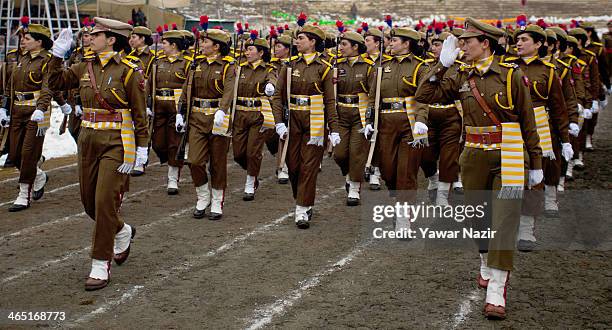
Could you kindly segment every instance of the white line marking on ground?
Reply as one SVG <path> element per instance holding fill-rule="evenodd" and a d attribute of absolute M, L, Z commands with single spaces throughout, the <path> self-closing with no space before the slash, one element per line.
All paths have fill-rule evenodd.
<path fill-rule="evenodd" d="M 46 195 L 54 193 L 77 186 L 79 186 L 79 182 L 71 184 L 65 186 L 59 187 L 49 191 L 46 191 L 45 194 Z M 3 206 L 10 204 L 11 204 L 15 201 L 13 200 L 11 200 L 6 202 L 0 203 L 0 207 Z"/>
<path fill-rule="evenodd" d="M 35 272 L 38 273 L 49 267 L 60 263 L 77 256 L 89 251 L 92 248 L 89 246 L 83 248 L 79 250 L 75 250 L 71 251 L 56 259 L 49 260 L 40 265 L 23 270 L 18 273 L 2 279 L 0 279 L 0 284 L 4 284 L 22 277 Z M 179 216 L 181 216 L 188 212 L 192 210 L 192 207 L 189 207 L 176 212 L 171 214 L 166 217 L 156 221 L 138 227 L 139 233 L 146 233 L 149 228 L 156 224 L 161 224 L 159 223 L 170 221 Z"/>
<path fill-rule="evenodd" d="M 294 211 L 291 211 L 286 214 L 265 225 L 256 228 L 250 232 L 236 237 L 228 241 L 217 248 L 205 253 L 191 257 L 189 261 L 183 262 L 182 264 L 175 266 L 163 276 L 157 278 L 142 285 L 136 285 L 129 288 L 128 293 L 135 292 L 125 299 L 125 294 L 114 300 L 110 299 L 92 312 L 87 313 L 78 318 L 74 321 L 67 324 L 61 325 L 67 327 L 75 327 L 79 324 L 89 320 L 101 313 L 96 311 L 109 311 L 110 308 L 117 306 L 136 296 L 138 291 L 134 292 L 135 288 L 140 286 L 153 287 L 158 285 L 167 280 L 172 276 L 176 277 L 190 270 L 199 262 L 205 259 L 216 256 L 231 249 L 241 243 L 255 235 L 262 234 L 279 224 L 294 214 Z M 319 202 L 323 202 L 337 192 L 345 190 L 343 188 L 338 188 L 325 195 L 321 195 L 318 199 Z M 341 267 L 351 261 L 345 258 L 337 263 Z"/>
<path fill-rule="evenodd" d="M 60 170 L 77 166 L 77 163 L 72 163 L 74 164 L 70 164 L 62 166 L 57 167 L 52 169 L 44 170 L 45 172 L 49 173 Z M 5 183 L 16 181 L 20 178 L 18 177 L 13 177 L 15 178 L 11 178 L 0 181 L 0 184 Z"/>
<path fill-rule="evenodd" d="M 464 298 L 460 304 L 457 312 L 453 316 L 451 328 L 455 329 L 465 321 L 472 310 L 472 303 L 480 298 L 480 289 L 476 288 L 471 291 L 469 295 Z"/>
<path fill-rule="evenodd" d="M 259 329 L 271 323 L 274 318 L 284 315 L 286 311 L 300 301 L 308 292 L 311 289 L 318 286 L 323 278 L 343 269 L 347 265 L 356 257 L 360 255 L 366 247 L 373 242 L 369 240 L 364 243 L 359 245 L 354 248 L 345 256 L 327 268 L 308 278 L 300 282 L 300 285 L 287 293 L 281 298 L 263 308 L 255 310 L 254 314 L 246 328 L 250 330 Z"/>
<path fill-rule="evenodd" d="M 25 228 L 15 232 L 1 236 L 0 237 L 0 242 L 4 241 L 10 237 L 15 237 L 19 236 L 39 230 L 43 228 L 51 226 L 68 221 L 75 218 L 87 215 L 84 211 L 79 213 L 73 214 L 57 219 L 37 225 L 30 227 Z M 152 188 L 146 189 L 129 194 L 129 191 L 127 196 L 124 200 L 124 203 L 130 199 L 137 196 L 157 189 L 161 187 L 166 187 L 166 183 Z"/>

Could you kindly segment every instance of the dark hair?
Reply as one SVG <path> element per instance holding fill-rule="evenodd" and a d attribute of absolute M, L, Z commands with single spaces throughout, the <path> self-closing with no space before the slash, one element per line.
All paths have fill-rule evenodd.
<path fill-rule="evenodd" d="M 193 38 L 190 36 L 189 36 L 184 39 L 185 46 L 186 45 L 185 49 L 187 49 L 195 44 L 195 38 Z"/>
<path fill-rule="evenodd" d="M 407 37 L 401 36 L 395 36 L 398 37 L 402 42 L 406 42 L 409 41 L 409 52 L 416 56 L 421 57 L 425 54 L 425 52 L 424 48 L 420 45 L 419 46 L 419 42 L 413 39 Z"/>
<path fill-rule="evenodd" d="M 336 47 L 336 42 L 335 38 L 326 38 L 324 42 L 325 46 L 326 50 L 327 49 L 331 48 Z"/>
<path fill-rule="evenodd" d="M 315 51 L 318 52 L 323 52 L 325 49 L 325 44 L 323 40 L 316 35 L 312 33 L 306 32 L 302 32 L 299 34 L 303 34 L 310 40 L 315 40 Z"/>
<path fill-rule="evenodd" d="M 42 41 L 42 47 L 47 50 L 49 50 L 52 48 L 53 44 L 52 40 L 46 36 L 42 34 L 38 33 L 30 33 L 32 32 L 28 33 L 37 41 Z"/>
<path fill-rule="evenodd" d="M 216 40 L 210 39 L 213 43 L 213 45 L 219 45 L 219 51 L 222 56 L 226 56 L 228 55 L 230 51 L 230 47 L 228 43 L 221 42 Z"/>
<path fill-rule="evenodd" d="M 559 44 L 559 51 L 564 52 L 567 48 L 567 40 L 563 38 L 558 38 Z"/>
<path fill-rule="evenodd" d="M 346 40 L 353 46 L 357 45 L 358 47 L 358 54 L 363 54 L 367 51 L 367 47 L 365 45 L 352 40 L 344 39 L 345 40 Z"/>
<path fill-rule="evenodd" d="M 187 49 L 186 45 L 183 39 L 181 38 L 163 38 L 170 44 L 175 44 L 178 50 L 181 51 Z"/>
<path fill-rule="evenodd" d="M 374 42 L 377 42 L 382 43 L 382 39 L 380 37 L 373 35 L 366 35 L 364 39 L 368 37 L 372 37 L 374 40 Z"/>
<path fill-rule="evenodd" d="M 498 55 L 505 55 L 506 51 L 504 47 L 500 45 L 498 41 L 490 37 L 482 35 L 480 35 L 476 37 L 479 42 L 484 42 L 484 40 L 488 40 L 490 45 L 490 49 L 493 54 Z"/>
<path fill-rule="evenodd" d="M 552 45 L 553 47 L 552 52 L 550 53 L 554 54 L 556 52 L 557 48 L 556 43 L 557 43 L 557 39 L 552 38 L 548 37 L 547 40 L 548 45 Z"/>
<path fill-rule="evenodd" d="M 568 41 L 567 46 L 572 48 L 572 55 L 576 57 L 580 57 L 581 55 L 581 51 L 577 44 L 570 43 Z"/>
<path fill-rule="evenodd" d="M 588 42 L 588 37 L 586 35 L 580 34 L 575 36 L 578 41 L 580 42 L 580 46 L 585 47 L 586 45 L 587 40 Z"/>
<path fill-rule="evenodd" d="M 114 51 L 118 52 L 123 51 L 127 54 L 129 53 L 131 49 L 129 45 L 128 38 L 122 35 L 112 32 L 104 31 L 106 32 L 100 32 L 105 34 L 106 38 L 115 37 L 116 41 L 113 45 L 113 51 Z"/>
<path fill-rule="evenodd" d="M 294 56 L 298 54 L 297 47 L 294 45 L 288 45 L 281 42 L 276 42 L 279 44 L 288 49 L 289 49 L 289 55 Z"/>
<path fill-rule="evenodd" d="M 263 62 L 269 63 L 271 58 L 271 54 L 269 49 L 266 47 L 261 46 L 257 45 L 247 45 L 247 47 L 248 49 L 248 46 L 252 46 L 256 48 L 259 53 L 259 51 L 263 52 L 262 58 Z"/>
<path fill-rule="evenodd" d="M 596 42 L 600 43 L 601 41 L 597 33 L 593 27 L 588 27 L 584 29 L 588 32 L 591 32 L 590 38 L 592 42 Z"/>

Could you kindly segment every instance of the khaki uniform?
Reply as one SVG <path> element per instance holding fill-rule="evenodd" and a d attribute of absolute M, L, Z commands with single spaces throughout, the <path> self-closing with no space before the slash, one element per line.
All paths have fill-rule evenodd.
<path fill-rule="evenodd" d="M 455 103 L 449 104 L 430 104 L 428 116 L 428 141 L 429 145 L 424 153 L 421 167 L 422 167 L 426 177 L 433 176 L 439 168 L 439 181 L 449 183 L 457 182 L 460 170 L 458 161 L 461 148 L 462 120 L 461 115 Z M 446 73 L 452 75 L 463 62 L 456 61 Z"/>
<path fill-rule="evenodd" d="M 316 190 L 316 182 L 319 169 L 325 150 L 323 145 L 309 144 L 311 127 L 309 111 L 291 109 L 289 116 L 289 142 L 286 159 L 293 195 L 297 205 L 306 207 L 314 205 Z M 291 96 L 305 99 L 315 95 L 322 95 L 324 106 L 324 122 L 332 132 L 338 132 L 338 117 L 335 105 L 331 66 L 317 54 L 309 65 L 302 56 L 297 56 L 291 59 L 290 65 L 292 69 L 291 84 Z M 277 84 L 277 91 L 272 100 L 272 106 L 276 125 L 284 122 L 284 109 L 283 105 L 287 99 L 287 67 L 281 67 Z M 292 107 L 298 99 L 292 98 Z M 327 139 L 327 130 L 323 135 L 323 139 Z"/>
<path fill-rule="evenodd" d="M 176 58 L 172 60 L 165 55 L 160 55 L 157 60 L 156 81 L 156 91 L 151 91 L 154 98 L 153 118 L 152 147 L 159 158 L 162 164 L 168 162 L 169 166 L 182 167 L 184 160 L 176 160 L 176 155 L 180 144 L 181 136 L 176 130 L 175 126 L 177 110 L 177 104 L 184 84 L 187 78 L 187 72 L 193 59 L 183 54 L 178 54 Z M 153 74 L 150 74 L 148 86 L 153 87 Z"/>
<path fill-rule="evenodd" d="M 506 61 L 517 64 L 529 81 L 530 93 L 533 107 L 545 106 L 547 112 L 554 156 L 555 159 L 544 157 L 542 163 L 544 174 L 544 184 L 557 187 L 561 173 L 561 163 L 562 159 L 561 150 L 561 143 L 569 143 L 568 125 L 569 127 L 568 111 L 566 107 L 564 94 L 561 86 L 561 82 L 556 72 L 556 66 L 537 58 L 528 64 L 520 58 L 507 58 Z"/>
<path fill-rule="evenodd" d="M 267 98 L 264 92 L 264 88 L 268 82 L 276 82 L 276 72 L 274 66 L 268 65 L 264 62 L 259 63 L 255 68 L 247 62 L 241 64 L 241 73 L 239 78 L 236 108 L 236 112 L 233 124 L 232 144 L 234 159 L 241 167 L 247 171 L 247 175 L 257 177 L 259 174 L 263 156 L 262 149 L 267 136 L 268 138 L 275 130 L 270 128 L 262 132 L 262 126 L 264 122 L 264 117 L 261 111 L 261 99 Z"/>
<path fill-rule="evenodd" d="M 44 49 L 34 56 L 28 53 L 19 57 L 19 62 L 13 68 L 10 75 L 7 75 L 7 82 L 13 81 L 11 120 L 9 132 L 10 148 L 9 157 L 13 163 L 20 171 L 19 183 L 33 184 L 37 173 L 37 164 L 41 157 L 44 140 L 44 136 L 37 136 L 38 124 L 30 119 L 33 112 L 38 109 L 44 112 L 46 116 L 50 116 L 50 105 L 52 97 L 52 93 L 49 86 L 48 65 L 51 55 L 48 51 Z"/>
<path fill-rule="evenodd" d="M 282 146 L 282 142 L 279 137 L 274 130 L 269 130 L 264 133 L 266 146 L 272 155 L 276 155 L 277 161 L 277 167 L 279 167 L 283 164 L 280 164 L 281 160 L 281 154 Z M 273 71 L 275 74 L 271 77 L 270 83 L 272 83 L 277 89 L 282 87 L 277 85 L 278 75 L 283 65 L 286 65 L 288 59 L 284 58 L 283 59 L 274 57 L 270 61 L 270 66 L 273 67 Z M 286 101 L 284 105 L 286 108 Z M 286 119 L 285 122 L 286 125 Z"/>
<path fill-rule="evenodd" d="M 67 69 L 62 69 L 61 59 L 53 57 L 49 63 L 50 77 L 50 84 L 59 90 L 78 88 L 84 111 L 81 131 L 78 142 L 79 178 L 82 202 L 86 212 L 96 223 L 93 240 L 92 258 L 99 260 L 112 260 L 114 253 L 113 249 L 115 234 L 124 227 L 119 213 L 123 194 L 128 190 L 129 175 L 120 173 L 116 170 L 124 161 L 124 146 L 122 140 L 121 123 L 122 119 L 121 112 L 117 111 L 114 115 L 103 107 L 95 97 L 87 67 L 90 62 L 100 94 L 113 109 L 124 109 L 129 108 L 134 125 L 135 143 L 137 147 L 146 147 L 148 139 L 144 88 L 146 83 L 137 66 L 121 58 L 120 54 L 115 54 L 103 68 L 99 58 L 92 56 L 85 57 L 83 62 L 73 65 Z"/>
<path fill-rule="evenodd" d="M 381 97 L 377 143 L 377 151 L 380 164 L 381 176 L 389 190 L 397 190 L 407 194 L 401 199 L 411 199 L 416 196 L 417 182 L 417 176 L 424 148 L 410 144 L 414 141 L 410 122 L 407 113 L 407 105 L 405 101 L 394 102 L 388 100 L 395 98 L 403 99 L 415 95 L 417 88 L 428 68 L 427 62 L 411 54 L 392 57 L 384 57 L 382 65 L 383 66 L 380 93 Z M 428 106 L 417 101 L 413 103 L 415 114 L 415 120 L 427 124 L 428 116 Z M 374 108 L 376 85 L 370 88 L 370 107 Z"/>
<path fill-rule="evenodd" d="M 587 63 L 588 70 L 585 74 L 585 79 L 588 79 L 587 89 L 593 101 L 598 101 L 602 92 L 599 68 L 597 57 L 596 53 L 588 49 L 581 49 L 582 53 L 580 59 Z M 594 113 L 591 119 L 585 119 L 583 129 L 586 135 L 593 135 L 595 127 L 597 123 L 598 113 Z"/>
<path fill-rule="evenodd" d="M 349 175 L 350 181 L 357 182 L 362 182 L 369 148 L 369 141 L 364 137 L 363 131 L 362 120 L 365 120 L 360 113 L 359 104 L 359 94 L 368 95 L 370 87 L 369 81 L 371 81 L 375 72 L 372 61 L 359 55 L 353 64 L 345 58 L 339 58 L 337 65 L 338 74 L 337 89 L 338 96 L 337 100 L 338 126 L 341 142 L 334 149 L 334 159 L 340 167 L 343 176 Z"/>
<path fill-rule="evenodd" d="M 235 63 L 232 57 L 219 57 L 210 63 L 201 55 L 196 58 L 197 65 L 194 75 L 190 101 L 186 100 L 188 86 L 186 81 L 183 86 L 180 104 L 192 103 L 190 117 L 185 119 L 188 123 L 188 137 L 189 149 L 187 162 L 190 167 L 191 173 L 195 187 L 202 186 L 208 182 L 206 166 L 210 161 L 211 187 L 215 189 L 224 190 L 227 183 L 227 153 L 229 146 L 229 136 L 216 135 L 212 133 L 214 118 L 214 113 L 221 108 L 227 115 L 231 107 L 235 75 Z"/>
<path fill-rule="evenodd" d="M 608 32 L 604 33 L 602 39 L 603 39 L 603 43 L 605 56 L 607 68 L 608 75 L 612 75 L 612 33 Z"/>
<path fill-rule="evenodd" d="M 457 99 L 461 100 L 463 110 L 464 128 L 481 127 L 490 127 L 494 124 L 475 99 L 467 81 L 472 78 L 482 97 L 500 122 L 519 122 L 525 145 L 525 168 L 542 169 L 542 156 L 529 91 L 524 79 L 521 70 L 511 65 L 493 61 L 488 70 L 483 75 L 467 66 L 461 67 L 455 74 L 447 75 L 447 71 L 440 62 L 430 70 L 423 78 L 416 95 L 416 100 L 423 103 L 440 103 L 447 104 Z M 491 147 L 492 150 L 466 145 L 459 159 L 464 187 L 466 191 L 466 200 L 472 203 L 482 203 L 480 192 L 489 191 L 488 204 L 491 209 L 491 230 L 496 230 L 498 234 L 489 241 L 480 241 L 481 250 L 489 249 L 487 266 L 503 270 L 511 270 L 513 263 L 513 250 L 508 247 L 514 247 L 520 214 L 521 199 L 499 199 L 496 195 L 502 186 L 501 177 L 501 150 L 491 145 L 487 145 L 485 140 L 481 145 Z M 507 91 L 507 82 L 508 72 L 512 69 L 510 84 L 513 109 L 503 109 L 509 106 Z"/>
<path fill-rule="evenodd" d="M 76 112 L 74 111 L 76 104 L 82 107 L 82 103 L 79 101 L 80 97 L 78 93 L 78 89 L 75 89 L 68 92 L 68 103 L 70 103 L 73 109 L 68 118 L 68 131 L 77 142 L 81 127 L 81 116 L 76 116 Z M 83 62 L 82 61 L 84 56 L 90 56 L 94 55 L 91 52 L 89 47 L 84 48 L 79 47 L 72 53 L 68 63 L 69 66 Z"/>

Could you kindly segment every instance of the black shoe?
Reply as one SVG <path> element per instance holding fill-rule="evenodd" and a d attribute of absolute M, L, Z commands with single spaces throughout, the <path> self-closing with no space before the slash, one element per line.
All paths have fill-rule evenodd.
<path fill-rule="evenodd" d="M 243 201 L 253 201 L 254 199 L 254 193 L 244 193 L 243 197 Z"/>
<path fill-rule="evenodd" d="M 47 173 L 44 173 L 45 177 L 45 182 L 40 190 L 36 190 L 32 192 L 32 199 L 35 200 L 39 200 L 43 197 L 44 193 L 44 188 L 47 183 L 49 179 Z"/>
<path fill-rule="evenodd" d="M 360 199 L 358 198 L 354 198 L 348 197 L 346 202 L 347 206 L 358 206 L 360 203 Z"/>
<path fill-rule="evenodd" d="M 177 195 L 179 194 L 179 190 L 176 188 L 168 188 L 167 190 L 167 194 L 170 195 Z"/>
<path fill-rule="evenodd" d="M 459 195 L 463 195 L 464 193 L 464 188 L 462 187 L 454 187 L 453 189 L 453 193 Z"/>
<path fill-rule="evenodd" d="M 313 211 L 312 206 L 306 213 L 308 217 L 308 221 L 312 220 L 313 215 Z"/>
<path fill-rule="evenodd" d="M 348 194 L 350 186 L 351 185 L 347 182 L 345 182 L 345 189 L 347 194 Z"/>
<path fill-rule="evenodd" d="M 130 173 L 131 176 L 133 177 L 142 176 L 144 173 L 144 171 L 134 170 L 133 169 Z"/>
<path fill-rule="evenodd" d="M 304 220 L 302 219 L 303 220 L 299 220 L 296 222 L 296 226 L 300 229 L 308 229 L 310 226 L 310 224 L 308 220 Z"/>
<path fill-rule="evenodd" d="M 431 203 L 436 203 L 437 195 L 437 189 L 431 189 L 433 190 L 428 190 L 428 195 L 430 204 Z"/>
<path fill-rule="evenodd" d="M 16 166 L 12 163 L 12 162 L 9 157 L 7 157 L 3 166 L 5 168 L 11 168 Z"/>
<path fill-rule="evenodd" d="M 13 204 L 13 205 L 9 207 L 8 211 L 11 212 L 16 212 L 24 210 L 30 207 L 28 206 L 30 205 Z"/>
<path fill-rule="evenodd" d="M 220 220 L 222 218 L 222 214 L 220 213 L 211 212 L 209 216 L 209 220 L 216 221 L 216 220 Z"/>
<path fill-rule="evenodd" d="M 559 211 L 557 210 L 545 210 L 544 212 L 544 216 L 548 218 L 559 218 Z"/>
<path fill-rule="evenodd" d="M 279 178 L 278 181 L 279 184 L 287 184 L 289 181 L 289 179 L 287 178 Z"/>
<path fill-rule="evenodd" d="M 380 184 L 369 184 L 369 188 L 370 190 L 374 190 L 376 191 L 381 189 Z"/>
<path fill-rule="evenodd" d="M 530 252 L 534 250 L 536 246 L 536 243 L 532 241 L 524 240 L 519 240 L 518 242 L 517 249 L 522 252 Z"/>
<path fill-rule="evenodd" d="M 205 209 L 201 210 L 199 210 L 196 208 L 193 213 L 193 217 L 197 219 L 201 219 L 205 217 L 206 213 L 205 214 Z"/>

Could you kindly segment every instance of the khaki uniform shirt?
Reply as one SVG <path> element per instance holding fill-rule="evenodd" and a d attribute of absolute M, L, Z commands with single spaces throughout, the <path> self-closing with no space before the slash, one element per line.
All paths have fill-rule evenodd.
<path fill-rule="evenodd" d="M 450 103 L 457 99 L 461 100 L 464 115 L 463 120 L 465 126 L 481 127 L 494 125 L 493 121 L 489 118 L 474 97 L 468 83 L 468 79 L 475 78 L 476 86 L 481 93 L 483 98 L 500 122 L 517 122 L 521 125 L 522 134 L 530 160 L 530 169 L 542 169 L 542 151 L 539 145 L 539 137 L 537 133 L 534 113 L 529 92 L 529 87 L 522 71 L 514 65 L 493 61 L 489 69 L 483 74 L 478 73 L 469 66 L 462 66 L 453 75 L 446 75 L 447 69 L 440 63 L 436 64 L 423 78 L 422 82 L 417 91 L 416 100 L 423 103 Z M 511 90 L 514 109 L 503 109 L 509 105 L 507 91 L 507 79 L 508 71 L 514 67 L 514 71 L 511 76 Z"/>

